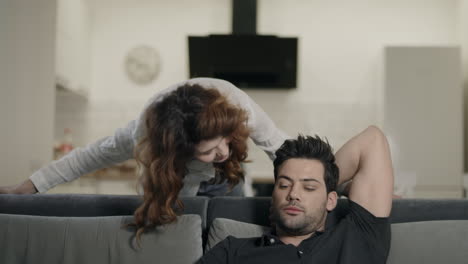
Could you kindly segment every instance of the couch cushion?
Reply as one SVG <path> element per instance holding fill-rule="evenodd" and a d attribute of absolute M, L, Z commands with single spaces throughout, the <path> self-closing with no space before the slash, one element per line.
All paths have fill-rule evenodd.
<path fill-rule="evenodd" d="M 405 264 L 422 263 L 427 264 L 452 263 L 468 263 L 468 220 L 448 220 L 446 221 L 431 221 L 403 223 L 392 224 L 392 237 L 390 254 L 387 263 L 392 264 Z"/>
<path fill-rule="evenodd" d="M 387 263 L 392 264 L 435 264 L 448 262 L 452 264 L 457 263 L 467 263 L 468 257 L 468 220 L 447 220 L 445 221 L 433 221 L 402 223 L 392 224 L 391 228 L 392 232 L 392 237 L 390 253 Z M 229 235 L 240 238 L 258 237 L 271 229 L 268 227 L 226 219 L 219 218 L 214 220 L 209 232 L 206 250 L 210 249 Z"/>
<path fill-rule="evenodd" d="M 133 216 L 83 217 L 53 217 L 14 215 L 0 214 L 0 263 L 46 263 L 50 264 L 89 263 L 155 263 L 156 259 L 160 263 L 192 263 L 202 256 L 202 239 L 201 219 L 199 215 L 184 215 L 179 217 L 176 223 L 159 227 L 143 235 L 141 241 L 141 249 L 137 246 L 132 228 L 122 227 L 133 220 Z"/>
<path fill-rule="evenodd" d="M 213 247 L 218 243 L 223 240 L 230 235 L 241 238 L 258 237 L 264 233 L 270 231 L 270 227 L 236 221 L 231 219 L 219 218 L 213 220 L 212 224 L 209 230 L 207 242 L 205 250 L 207 251 Z"/>
<path fill-rule="evenodd" d="M 212 197 L 208 206 L 207 221 L 207 227 L 210 227 L 215 218 L 225 218 L 248 223 L 251 223 L 268 226 L 269 224 L 269 209 L 271 202 L 271 198 L 267 197 L 246 197 L 242 198 L 238 197 Z"/>

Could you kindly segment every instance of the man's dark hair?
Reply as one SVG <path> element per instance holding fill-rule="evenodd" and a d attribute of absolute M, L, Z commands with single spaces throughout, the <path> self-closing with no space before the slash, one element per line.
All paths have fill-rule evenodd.
<path fill-rule="evenodd" d="M 316 137 L 299 135 L 296 139 L 292 139 L 286 140 L 276 152 L 276 158 L 273 163 L 274 167 L 274 176 L 276 181 L 279 169 L 282 164 L 289 159 L 295 158 L 317 160 L 321 162 L 324 167 L 324 181 L 326 186 L 327 192 L 336 191 L 339 175 L 339 169 L 335 162 L 335 157 L 332 149 L 327 140 L 322 140 L 317 134 Z"/>

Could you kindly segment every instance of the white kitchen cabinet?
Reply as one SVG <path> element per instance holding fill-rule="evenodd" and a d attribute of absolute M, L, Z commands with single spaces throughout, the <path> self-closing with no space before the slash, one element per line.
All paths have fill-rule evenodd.
<path fill-rule="evenodd" d="M 57 24 L 56 47 L 56 81 L 57 87 L 66 89 L 82 96 L 87 97 L 90 87 L 90 68 L 91 48 L 89 20 L 89 9 L 85 0 L 58 0 L 57 5 Z"/>
<path fill-rule="evenodd" d="M 56 18 L 56 0 L 37 1 L 21 0 L 1 0 L 0 5 L 0 117 L 1 122 L 0 143 L 0 186 L 17 184 L 23 181 L 43 165 L 49 163 L 52 159 L 54 110 L 55 100 L 54 77 L 54 50 Z"/>
<path fill-rule="evenodd" d="M 420 198 L 462 198 L 463 190 L 462 180 L 463 170 L 463 101 L 461 65 L 461 53 L 459 47 L 431 47 L 386 47 L 385 53 L 384 130 L 390 138 L 393 145 L 396 183 L 412 185 L 409 196 Z"/>

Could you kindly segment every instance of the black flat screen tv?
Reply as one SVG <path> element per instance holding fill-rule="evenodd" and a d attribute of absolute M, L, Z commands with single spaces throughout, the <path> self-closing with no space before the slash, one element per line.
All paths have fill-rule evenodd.
<path fill-rule="evenodd" d="M 282 38 L 274 36 L 260 35 L 211 35 L 207 36 L 188 36 L 189 58 L 189 65 L 190 77 L 211 77 L 223 79 L 231 82 L 237 86 L 243 88 L 296 88 L 297 62 L 297 48 L 298 42 L 297 38 Z"/>

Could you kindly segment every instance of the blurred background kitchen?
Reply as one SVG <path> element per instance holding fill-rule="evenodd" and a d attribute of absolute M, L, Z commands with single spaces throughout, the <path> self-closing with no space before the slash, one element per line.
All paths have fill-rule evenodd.
<path fill-rule="evenodd" d="M 254 26 L 257 34 L 297 39 L 297 56 L 293 87 L 240 82 L 244 90 L 265 110 L 281 129 L 294 136 L 300 133 L 325 135 L 336 150 L 349 138 L 370 124 L 380 125 L 390 139 L 396 178 L 395 193 L 408 198 L 464 198 L 468 184 L 466 131 L 468 106 L 465 106 L 468 66 L 468 0 L 356 0 L 352 1 L 304 0 L 256 0 L 254 4 Z M 233 33 L 233 0 L 137 0 L 0 0 L 0 150 L 0 186 L 19 183 L 45 164 L 74 148 L 81 147 L 113 132 L 138 116 L 147 100 L 158 91 L 191 76 L 188 36 L 226 35 Z M 135 162 L 131 160 L 114 167 L 100 170 L 50 190 L 51 193 L 87 193 L 132 194 L 136 192 Z M 246 164 L 248 181 L 247 194 L 256 195 L 273 181 L 271 162 L 263 152 L 251 144 L 249 156 L 252 163 Z M 247 15 L 237 21 L 250 21 L 252 14 Z"/>

